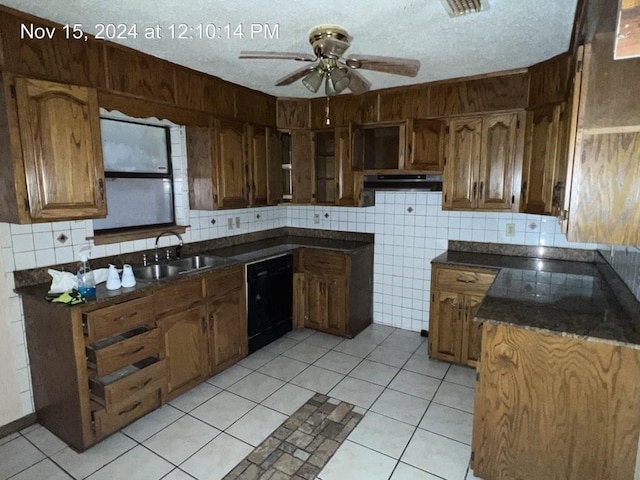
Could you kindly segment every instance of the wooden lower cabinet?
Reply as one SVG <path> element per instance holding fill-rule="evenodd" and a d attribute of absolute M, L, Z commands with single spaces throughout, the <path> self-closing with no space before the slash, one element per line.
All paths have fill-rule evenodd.
<path fill-rule="evenodd" d="M 452 267 L 437 265 L 432 269 L 432 286 L 429 328 L 429 354 L 431 358 L 437 359 L 469 366 L 475 366 L 479 358 L 481 341 L 481 324 L 473 319 L 486 292 L 495 278 L 496 272 L 484 269 L 475 269 L 467 267 Z"/>
<path fill-rule="evenodd" d="M 637 456 L 640 433 L 640 350 L 606 341 L 513 326 L 485 323 L 482 334 L 483 349 L 476 382 L 471 464 L 475 476 L 487 480 L 633 480 L 637 478 Z"/>
<path fill-rule="evenodd" d="M 196 305 L 188 309 L 169 314 L 159 319 L 158 324 L 162 334 L 163 351 L 167 365 L 166 376 L 166 392 L 168 400 L 174 398 L 185 391 L 202 382 L 206 378 L 208 373 L 205 310 L 204 305 Z"/>
<path fill-rule="evenodd" d="M 297 272 L 294 277 L 294 325 L 303 326 L 328 333 L 350 337 L 354 336 L 372 322 L 372 274 L 373 268 L 372 245 L 348 253 L 339 251 L 305 248 L 299 254 Z"/>

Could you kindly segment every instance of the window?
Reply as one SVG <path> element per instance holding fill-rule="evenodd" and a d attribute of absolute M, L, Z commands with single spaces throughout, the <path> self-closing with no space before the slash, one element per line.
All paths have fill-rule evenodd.
<path fill-rule="evenodd" d="M 106 218 L 94 220 L 94 230 L 98 233 L 114 233 L 147 227 L 161 227 L 175 225 L 174 206 L 173 177 L 171 165 L 170 134 L 168 127 L 140 123 L 119 119 L 101 118 L 101 129 L 106 187 L 107 208 L 108 214 Z"/>

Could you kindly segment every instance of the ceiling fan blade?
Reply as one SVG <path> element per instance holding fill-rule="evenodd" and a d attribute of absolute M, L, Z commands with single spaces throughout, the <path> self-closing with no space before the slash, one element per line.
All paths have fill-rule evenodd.
<path fill-rule="evenodd" d="M 300 61 L 306 61 L 311 62 L 317 59 L 315 55 L 297 52 L 284 52 L 262 51 L 241 51 L 239 57 L 241 59 L 288 59 Z"/>
<path fill-rule="evenodd" d="M 368 80 L 355 69 L 348 69 L 348 75 L 350 79 L 350 82 L 347 88 L 354 94 L 361 94 L 366 92 L 370 90 L 371 84 Z"/>
<path fill-rule="evenodd" d="M 354 55 L 346 59 L 345 62 L 350 68 L 356 68 L 412 77 L 416 76 L 420 68 L 420 63 L 418 60 L 402 58 L 378 56 Z"/>
<path fill-rule="evenodd" d="M 350 47 L 350 43 L 345 41 L 330 37 L 324 39 L 322 44 L 318 53 L 326 56 L 337 57 L 341 57 L 346 51 Z"/>
<path fill-rule="evenodd" d="M 316 66 L 304 66 L 279 79 L 275 84 L 275 86 L 282 86 L 291 84 L 296 81 L 304 77 L 312 71 L 315 70 Z"/>

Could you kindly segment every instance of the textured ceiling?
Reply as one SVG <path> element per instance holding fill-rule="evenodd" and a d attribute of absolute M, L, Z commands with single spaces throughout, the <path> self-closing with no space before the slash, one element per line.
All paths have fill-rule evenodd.
<path fill-rule="evenodd" d="M 170 0 L 47 0 L 0 0 L 2 4 L 64 24 L 82 23 L 84 31 L 95 34 L 97 24 L 123 24 L 136 27 L 140 36 L 115 41 L 150 54 L 217 76 L 226 80 L 278 96 L 295 97 L 321 96 L 322 89 L 315 96 L 299 82 L 282 88 L 273 86 L 278 79 L 303 65 L 293 60 L 238 60 L 240 50 L 298 51 L 312 53 L 308 40 L 309 29 L 321 24 L 339 24 L 346 28 L 353 39 L 348 54 L 398 56 L 418 59 L 422 65 L 417 77 L 408 78 L 376 72 L 361 71 L 373 85 L 373 89 L 421 83 L 530 66 L 568 50 L 576 4 L 576 0 L 489 0 L 489 10 L 455 19 L 447 15 L 440 0 L 375 0 L 365 1 L 325 0 L 318 2 L 303 0 L 240 0 L 230 1 L 192 0 L 185 2 Z M 213 39 L 171 39 L 170 24 L 185 24 L 197 37 L 199 25 L 213 24 L 218 28 Z M 144 39 L 145 28 L 157 26 L 162 38 Z M 244 34 L 241 39 L 233 33 L 240 25 Z M 174 31 L 177 35 L 184 27 L 177 26 Z"/>

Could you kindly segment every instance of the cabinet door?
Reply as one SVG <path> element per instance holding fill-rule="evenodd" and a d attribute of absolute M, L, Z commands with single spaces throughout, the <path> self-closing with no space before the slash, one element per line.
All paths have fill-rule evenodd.
<path fill-rule="evenodd" d="M 268 162 L 267 133 L 265 127 L 255 126 L 249 126 L 247 130 L 249 149 L 250 173 L 251 182 L 250 183 L 250 202 L 252 206 L 262 206 L 267 205 L 268 187 Z"/>
<path fill-rule="evenodd" d="M 408 158 L 405 168 L 412 170 L 419 170 L 435 172 L 442 172 L 444 159 L 445 133 L 446 125 L 443 120 L 427 119 L 410 119 L 407 126 L 408 140 Z"/>
<path fill-rule="evenodd" d="M 305 275 L 306 291 L 306 306 L 305 327 L 320 330 L 324 330 L 326 325 L 327 311 L 327 303 L 326 284 L 323 276 L 307 272 Z"/>
<path fill-rule="evenodd" d="M 483 299 L 483 296 L 475 295 L 465 295 L 463 305 L 463 330 L 461 352 L 461 363 L 470 366 L 475 366 L 480 359 L 481 343 L 482 323 L 478 321 L 473 320 L 478 309 Z"/>
<path fill-rule="evenodd" d="M 212 374 L 222 370 L 245 356 L 248 348 L 247 321 L 245 310 L 245 298 L 243 289 L 236 289 L 224 297 L 209 304 L 210 353 L 210 370 Z"/>
<path fill-rule="evenodd" d="M 351 149 L 351 127 L 340 127 L 335 129 L 335 161 L 338 173 L 336 182 L 337 194 L 336 202 L 338 205 L 357 206 L 358 204 L 359 196 L 356 190 L 355 172 L 352 166 Z"/>
<path fill-rule="evenodd" d="M 494 210 L 498 209 L 511 210 L 512 204 L 514 167 L 517 150 L 518 113 L 509 114 L 491 115 L 483 118 L 482 125 L 482 139 L 478 182 L 477 208 Z M 472 188 L 475 193 L 475 180 Z"/>
<path fill-rule="evenodd" d="M 327 309 L 325 326 L 324 330 L 328 333 L 332 333 L 338 335 L 347 335 L 348 304 L 348 289 L 346 279 L 342 276 L 328 276 L 325 282 L 325 292 Z"/>
<path fill-rule="evenodd" d="M 463 323 L 463 308 L 461 295 L 456 293 L 435 291 L 432 295 L 430 314 L 429 339 L 429 356 L 433 358 L 458 363 L 460 360 Z"/>
<path fill-rule="evenodd" d="M 208 127 L 186 126 L 186 146 L 188 166 L 189 204 L 190 208 L 196 210 L 213 210 L 217 208 L 219 199 L 218 195 L 217 174 L 213 158 L 212 131 Z"/>
<path fill-rule="evenodd" d="M 474 208 L 477 204 L 478 185 L 477 172 L 481 149 L 482 120 L 478 118 L 457 119 L 449 121 L 449 136 L 446 156 L 447 160 L 444 173 L 443 209 L 459 209 L 468 210 Z"/>
<path fill-rule="evenodd" d="M 276 205 L 281 202 L 284 192 L 282 163 L 283 165 L 282 154 L 281 141 L 279 132 L 275 129 L 271 128 L 267 128 L 267 205 Z"/>
<path fill-rule="evenodd" d="M 162 333 L 162 347 L 167 365 L 167 393 L 170 399 L 202 382 L 208 373 L 206 334 L 206 325 L 204 307 L 199 305 L 183 311 L 168 315 L 160 319 L 158 323 Z"/>
<path fill-rule="evenodd" d="M 48 219 L 97 218 L 106 216 L 106 204 L 104 194 L 104 176 L 97 96 L 95 89 L 16 77 L 16 99 L 29 203 L 30 216 L 35 219 Z"/>
<path fill-rule="evenodd" d="M 292 310 L 293 318 L 293 329 L 305 327 L 306 305 L 306 282 L 304 273 L 293 273 L 293 306 Z"/>
<path fill-rule="evenodd" d="M 313 188 L 313 170 L 314 147 L 313 134 L 309 131 L 297 130 L 291 132 L 291 146 L 292 154 L 291 158 L 292 166 L 292 203 L 310 204 L 314 195 Z"/>
<path fill-rule="evenodd" d="M 324 131 L 320 132 L 315 132 L 315 164 L 314 173 L 315 195 L 315 203 L 332 204 L 336 202 L 336 187 L 337 179 L 336 175 L 335 136 L 333 131 Z"/>
<path fill-rule="evenodd" d="M 215 147 L 218 177 L 218 204 L 220 208 L 235 208 L 248 207 L 249 201 L 248 166 L 245 148 L 246 138 L 244 124 L 225 120 L 217 120 L 214 131 L 215 139 Z"/>

